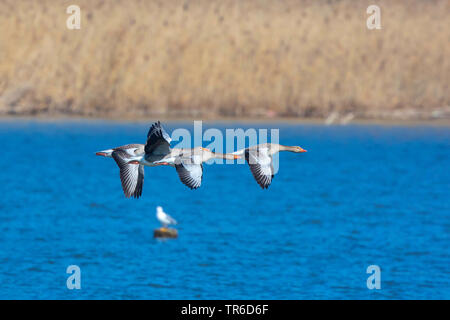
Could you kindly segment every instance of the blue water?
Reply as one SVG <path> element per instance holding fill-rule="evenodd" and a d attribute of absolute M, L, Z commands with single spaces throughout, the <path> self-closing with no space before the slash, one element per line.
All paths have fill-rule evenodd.
<path fill-rule="evenodd" d="M 132 142 L 144 142 L 149 124 L 80 121 L 50 123 L 29 121 L 1 121 L 0 126 L 1 155 L 0 160 L 0 299 L 7 299 L 255 299 L 450 299 L 450 129 L 445 127 L 341 126 L 228 123 L 203 125 L 221 129 L 238 127 L 279 128 L 281 144 L 300 145 L 309 151 L 305 154 L 280 153 L 280 169 L 269 189 L 264 191 L 257 185 L 246 165 L 205 165 L 203 186 L 193 192 L 180 183 L 174 169 L 169 167 L 146 168 L 143 197 L 137 200 L 124 198 L 114 160 L 94 156 L 95 151 Z M 154 213 L 158 204 L 179 221 L 179 239 L 165 241 L 153 240 L 153 230 L 159 226 Z M 369 290 L 366 285 L 368 265 L 378 265 L 381 269 L 381 290 Z M 78 265 L 81 270 L 81 290 L 69 290 L 66 286 L 68 265 Z M 169 132 L 178 127 L 192 128 L 192 123 L 170 123 L 166 126 Z"/>

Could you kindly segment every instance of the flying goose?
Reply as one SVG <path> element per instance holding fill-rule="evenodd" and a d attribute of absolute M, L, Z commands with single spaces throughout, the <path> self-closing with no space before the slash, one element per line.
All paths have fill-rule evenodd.
<path fill-rule="evenodd" d="M 138 156 L 130 161 L 131 163 L 149 165 L 167 165 L 175 168 L 182 183 L 191 189 L 196 189 L 201 186 L 203 174 L 203 168 L 202 163 L 214 158 L 231 159 L 240 159 L 238 155 L 215 153 L 206 148 L 199 147 L 193 148 L 170 148 L 171 139 L 158 120 L 158 122 L 152 125 L 147 136 L 147 142 L 144 149 L 145 153 L 144 157 Z"/>
<path fill-rule="evenodd" d="M 140 163 L 132 160 L 143 158 L 146 153 L 150 154 L 161 155 L 154 158 L 159 159 L 166 153 L 170 152 L 170 145 L 171 139 L 161 126 L 159 121 L 152 125 L 149 131 L 146 144 L 130 144 L 97 152 L 96 155 L 111 158 L 113 158 L 119 167 L 122 187 L 124 193 L 127 198 L 131 197 L 138 198 L 142 195 L 143 182 L 144 178 L 144 169 L 143 165 L 150 166 L 156 166 L 164 164 L 153 164 L 151 160 Z M 161 136 L 165 139 L 160 139 Z"/>
<path fill-rule="evenodd" d="M 206 148 L 200 147 L 189 149 L 182 149 L 174 148 L 166 156 L 159 160 L 153 160 L 152 163 L 156 165 L 161 164 L 175 167 L 181 182 L 191 189 L 196 189 L 201 186 L 203 175 L 203 167 L 202 163 L 214 158 L 227 159 L 231 160 L 240 158 L 240 156 L 231 154 L 226 154 L 213 152 Z"/>
<path fill-rule="evenodd" d="M 244 156 L 249 166 L 253 176 L 262 189 L 267 189 L 271 183 L 274 176 L 273 160 L 272 157 L 275 153 L 283 151 L 288 151 L 297 153 L 308 152 L 299 146 L 286 146 L 273 143 L 264 143 L 237 151 L 231 154 L 240 156 Z"/>
<path fill-rule="evenodd" d="M 138 198 L 142 195 L 142 190 L 144 178 L 144 167 L 140 164 L 132 164 L 128 163 L 128 160 L 145 153 L 143 144 L 129 144 L 122 146 L 98 152 L 95 155 L 113 158 L 119 167 L 120 171 L 120 177 L 124 193 L 127 198 L 131 197 Z"/>

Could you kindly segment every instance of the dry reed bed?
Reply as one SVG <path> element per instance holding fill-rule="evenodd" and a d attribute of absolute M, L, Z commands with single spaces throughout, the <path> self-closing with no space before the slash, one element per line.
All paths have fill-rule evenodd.
<path fill-rule="evenodd" d="M 450 100 L 449 90 L 450 76 L 450 3 L 446 1 L 403 0 L 399 1 L 323 1 L 268 1 L 149 1 L 55 0 L 27 1 L 3 0 L 0 5 L 0 114 L 110 116 L 130 115 L 134 117 L 161 115 L 172 116 L 246 116 L 259 117 L 274 116 L 325 117 L 331 112 L 353 112 L 360 118 L 388 115 L 394 110 L 407 110 L 426 115 L 436 109 L 448 108 Z M 371 31 L 366 28 L 366 7 L 374 3 L 381 7 L 382 30 Z M 67 30 L 66 25 L 66 6 L 77 3 L 81 8 L 81 30 Z"/>

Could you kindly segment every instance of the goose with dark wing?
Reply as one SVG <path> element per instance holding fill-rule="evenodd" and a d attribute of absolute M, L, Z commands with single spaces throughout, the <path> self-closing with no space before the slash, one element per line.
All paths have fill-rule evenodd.
<path fill-rule="evenodd" d="M 144 149 L 145 153 L 144 157 L 131 162 L 154 166 L 157 165 L 167 165 L 175 168 L 182 183 L 191 189 L 196 189 L 201 186 L 203 175 L 203 167 L 202 163 L 214 158 L 231 159 L 238 159 L 240 156 L 229 154 L 216 153 L 201 147 L 191 148 L 170 148 L 171 139 L 158 120 L 149 130 L 147 142 Z"/>
<path fill-rule="evenodd" d="M 119 167 L 122 187 L 124 193 L 127 198 L 131 197 L 138 198 L 142 195 L 142 191 L 144 178 L 144 165 L 149 166 L 157 166 L 164 165 L 164 163 L 155 164 L 152 160 L 159 160 L 170 152 L 170 146 L 171 138 L 162 127 L 159 121 L 151 126 L 147 136 L 147 140 L 146 144 L 130 144 L 97 152 L 96 155 L 113 158 Z"/>

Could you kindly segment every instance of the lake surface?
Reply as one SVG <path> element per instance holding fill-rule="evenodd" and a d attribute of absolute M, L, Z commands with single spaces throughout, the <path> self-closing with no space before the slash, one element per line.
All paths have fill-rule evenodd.
<path fill-rule="evenodd" d="M 139 199 L 126 199 L 123 194 L 116 165 L 113 160 L 94 156 L 96 151 L 133 142 L 144 142 L 150 124 L 80 121 L 46 122 L 22 121 L 0 121 L 0 138 L 2 149 L 0 179 L 0 299 L 366 299 L 450 299 L 450 129 L 443 127 L 404 127 L 365 125 L 334 126 L 277 124 L 209 123 L 203 127 L 230 128 L 280 128 L 280 144 L 299 145 L 308 150 L 306 154 L 280 153 L 280 169 L 268 190 L 262 190 L 253 179 L 247 165 L 205 165 L 203 183 L 200 189 L 192 191 L 180 183 L 174 168 L 166 167 L 146 168 L 143 196 Z M 179 239 L 164 241 L 153 240 L 153 230 L 160 226 L 154 215 L 158 205 L 178 220 Z M 69 290 L 66 286 L 68 265 L 78 265 L 81 270 L 81 290 Z M 368 290 L 366 268 L 377 264 L 381 269 L 381 290 Z M 168 132 L 182 126 L 192 131 L 191 123 L 167 123 Z"/>

